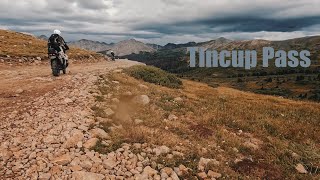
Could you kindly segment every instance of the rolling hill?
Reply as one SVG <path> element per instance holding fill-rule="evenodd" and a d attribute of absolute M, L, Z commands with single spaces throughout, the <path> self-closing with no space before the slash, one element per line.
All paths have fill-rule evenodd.
<path fill-rule="evenodd" d="M 0 30 L 0 56 L 4 60 L 8 60 L 13 61 L 17 60 L 21 62 L 26 62 L 36 60 L 47 59 L 47 42 L 36 37 L 31 35 L 5 30 Z M 96 59 L 104 57 L 97 53 L 77 48 L 71 48 L 68 54 L 70 59 L 79 60 L 92 58 Z"/>

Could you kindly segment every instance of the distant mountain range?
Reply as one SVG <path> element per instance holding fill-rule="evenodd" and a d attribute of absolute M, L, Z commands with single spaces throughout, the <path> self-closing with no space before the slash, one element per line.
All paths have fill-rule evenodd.
<path fill-rule="evenodd" d="M 47 40 L 50 38 L 45 35 L 41 35 L 36 38 L 47 41 Z"/>
<path fill-rule="evenodd" d="M 82 39 L 78 41 L 69 42 L 68 45 L 69 45 L 84 49 L 97 52 L 107 50 L 112 48 L 114 44 L 114 43 L 109 44 L 102 42 L 94 41 L 83 39 Z"/>
<path fill-rule="evenodd" d="M 111 49 L 113 50 L 117 57 L 118 56 L 122 56 L 135 53 L 135 54 L 139 54 L 141 52 L 154 52 L 155 50 L 155 49 L 141 42 L 134 39 L 129 39 L 131 40 L 125 40 L 115 44 L 114 45 Z"/>
<path fill-rule="evenodd" d="M 77 47 L 84 49 L 102 53 L 105 54 L 110 50 L 115 51 L 113 52 L 118 56 L 122 56 L 131 54 L 136 53 L 137 55 L 140 51 L 145 52 L 151 52 L 155 51 L 155 49 L 139 41 L 133 39 L 121 41 L 115 44 L 115 43 L 108 44 L 103 42 L 94 41 L 83 39 L 78 41 L 70 42 L 69 45 Z"/>
<path fill-rule="evenodd" d="M 163 46 L 156 44 L 145 44 L 142 42 L 132 39 L 121 41 L 117 43 L 108 43 L 83 39 L 78 41 L 69 42 L 69 45 L 84 49 L 102 53 L 105 54 L 111 50 L 115 52 L 116 56 L 126 56 L 132 54 L 138 54 L 141 52 L 151 52 L 169 50 L 173 50 L 175 51 L 180 49 L 186 52 L 186 48 L 195 46 L 202 47 L 206 49 L 229 50 L 236 49 L 240 50 L 251 49 L 260 50 L 266 46 L 271 46 L 277 49 L 282 49 L 287 50 L 292 49 L 299 50 L 306 49 L 311 51 L 315 55 L 319 55 L 317 53 L 320 49 L 320 36 L 316 36 L 312 37 L 306 37 L 287 40 L 281 41 L 272 41 L 256 39 L 257 40 L 232 40 L 221 37 L 217 39 L 198 43 L 194 42 L 190 42 L 182 44 L 169 43 Z M 37 38 L 44 40 L 48 40 L 48 36 L 42 35 Z"/>

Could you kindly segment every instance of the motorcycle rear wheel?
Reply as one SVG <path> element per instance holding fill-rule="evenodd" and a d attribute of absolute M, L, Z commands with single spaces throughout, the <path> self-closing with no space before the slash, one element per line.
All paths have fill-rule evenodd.
<path fill-rule="evenodd" d="M 57 60 L 53 60 L 51 63 L 51 67 L 53 76 L 59 76 L 60 75 L 60 71 Z"/>

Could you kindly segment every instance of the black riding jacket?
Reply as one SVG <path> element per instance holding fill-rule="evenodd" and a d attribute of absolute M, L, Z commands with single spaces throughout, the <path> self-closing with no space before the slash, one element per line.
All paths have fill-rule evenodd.
<path fill-rule="evenodd" d="M 61 51 L 60 47 L 62 47 L 63 51 L 69 50 L 69 48 L 64 39 L 60 35 L 56 34 L 52 34 L 48 40 L 48 49 L 51 48 L 53 48 L 59 52 Z"/>

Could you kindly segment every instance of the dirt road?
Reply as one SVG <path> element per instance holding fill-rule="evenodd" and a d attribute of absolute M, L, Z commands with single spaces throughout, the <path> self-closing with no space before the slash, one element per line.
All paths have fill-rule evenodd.
<path fill-rule="evenodd" d="M 87 178 L 102 179 L 110 173 L 108 169 L 108 162 L 111 160 L 102 155 L 90 153 L 89 149 L 97 138 L 93 138 L 97 134 L 107 137 L 109 136 L 103 130 L 99 129 L 93 132 L 89 129 L 94 122 L 91 109 L 95 100 L 91 92 L 95 92 L 95 82 L 99 79 L 99 75 L 120 68 L 128 67 L 139 63 L 126 60 L 119 60 L 115 62 L 103 62 L 87 64 L 75 64 L 70 66 L 68 74 L 57 77 L 52 77 L 50 69 L 47 65 L 15 67 L 0 65 L 0 123 L 0 179 L 69 179 L 72 177 L 76 179 Z M 81 147 L 85 149 L 85 152 L 81 151 Z M 101 172 L 101 167 L 106 168 Z M 103 174 L 93 174 L 99 172 Z M 108 161 L 103 164 L 102 161 Z"/>
<path fill-rule="evenodd" d="M 34 66 L 11 66 L 0 64 L 0 118 L 1 116 L 1 112 L 9 112 L 17 108 L 21 102 L 26 102 L 30 100 L 45 94 L 55 89 L 58 89 L 67 83 L 72 78 L 79 73 L 96 73 L 110 71 L 110 70 L 124 67 L 128 67 L 133 65 L 140 64 L 137 62 L 125 60 L 117 60 L 116 62 L 112 61 L 106 62 L 90 63 L 80 64 L 71 64 L 68 69 L 68 73 L 59 77 L 52 77 L 50 66 L 46 64 Z"/>

